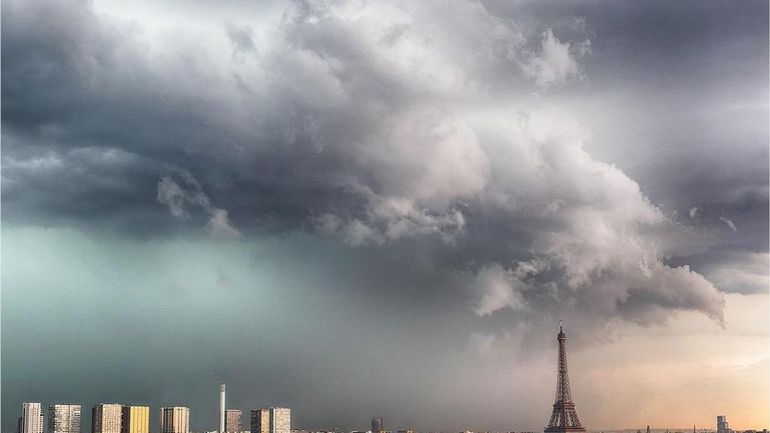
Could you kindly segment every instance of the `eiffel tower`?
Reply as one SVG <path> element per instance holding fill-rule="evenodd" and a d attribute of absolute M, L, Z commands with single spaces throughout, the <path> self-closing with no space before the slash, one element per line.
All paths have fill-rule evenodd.
<path fill-rule="evenodd" d="M 553 411 L 548 426 L 543 430 L 546 433 L 585 432 L 586 430 L 581 424 L 575 409 L 575 405 L 572 400 L 569 382 L 566 355 L 566 336 L 563 330 L 562 322 L 560 320 L 560 331 L 557 336 L 558 346 L 558 362 L 557 385 L 555 400 L 553 407 Z"/>

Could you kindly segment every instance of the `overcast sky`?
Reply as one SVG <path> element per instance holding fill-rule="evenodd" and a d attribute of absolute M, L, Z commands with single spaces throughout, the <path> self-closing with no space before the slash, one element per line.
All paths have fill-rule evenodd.
<path fill-rule="evenodd" d="M 228 383 L 228 407 L 247 410 L 273 404 L 291 407 L 293 428 L 367 429 L 370 416 L 381 415 L 388 430 L 540 430 L 548 422 L 554 392 L 558 320 L 565 320 L 573 394 L 582 423 L 589 429 L 714 426 L 716 415 L 725 414 L 736 428 L 765 428 L 770 423 L 768 293 L 768 10 L 767 1 L 570 1 L 271 2 L 224 1 L 2 0 L 2 432 L 13 431 L 22 401 L 83 403 L 83 432 L 90 428 L 90 405 L 101 401 L 151 405 L 154 432 L 160 405 L 189 405 L 193 430 L 216 429 L 219 382 Z"/>

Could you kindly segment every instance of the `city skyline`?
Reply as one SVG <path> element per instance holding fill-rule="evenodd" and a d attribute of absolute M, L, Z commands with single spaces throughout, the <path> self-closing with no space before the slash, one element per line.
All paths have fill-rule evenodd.
<path fill-rule="evenodd" d="M 380 416 L 387 431 L 543 431 L 550 419 L 576 421 L 588 431 L 661 426 L 714 426 L 715 415 L 725 415 L 736 430 L 770 426 L 770 4 L 764 0 L 151 0 L 1 0 L 0 325 L 2 432 L 15 431 L 22 402 L 79 404 L 85 419 L 100 402 L 98 433 L 122 433 L 124 413 L 115 402 L 136 405 L 134 433 L 189 433 L 190 429 L 225 430 L 228 408 L 240 409 L 243 428 L 250 427 L 254 408 L 291 408 L 291 414 L 256 412 L 260 433 L 286 433 L 286 421 L 312 428 L 367 429 Z M 555 399 L 558 321 L 569 335 L 569 392 Z M 161 407 L 168 418 L 159 432 Z"/>
<path fill-rule="evenodd" d="M 219 384 L 219 420 L 217 433 L 289 433 L 302 430 L 291 427 L 291 409 L 282 407 L 272 407 L 250 410 L 250 431 L 243 430 L 241 409 L 228 409 L 226 405 L 226 384 Z M 561 320 L 557 336 L 556 395 L 552 413 L 544 432 L 549 433 L 578 433 L 588 431 L 579 420 L 571 394 L 567 360 L 566 335 Z M 111 431 L 117 427 L 121 433 L 149 433 L 149 407 L 119 404 L 108 404 L 100 403 L 92 407 L 91 433 Z M 44 433 L 81 433 L 80 405 L 66 404 L 50 404 L 49 409 L 49 429 Z M 191 433 L 189 407 L 179 406 L 167 406 L 161 408 L 159 421 L 161 433 Z M 43 433 L 44 417 L 41 410 L 42 404 L 37 402 L 23 402 L 16 433 Z M 725 415 L 717 415 L 715 433 L 738 433 L 729 426 Z M 392 433 L 386 428 L 381 416 L 371 417 L 371 428 L 368 433 Z M 415 433 L 412 429 L 398 431 L 398 433 Z M 646 433 L 650 433 L 651 429 L 649 423 L 646 428 Z M 696 433 L 696 425 L 693 424 L 692 433 Z M 758 430 L 766 433 L 768 428 Z M 350 432 L 362 433 L 359 429 Z M 333 431 L 340 430 L 334 426 Z M 321 432 L 327 430 L 315 430 Z"/>
<path fill-rule="evenodd" d="M 14 433 L 29 433 L 43 431 L 47 433 L 61 432 L 74 433 L 80 432 L 80 405 L 74 404 L 50 404 L 49 409 L 48 429 L 42 431 L 37 423 L 28 424 L 23 420 L 31 415 L 33 419 L 45 422 L 44 417 L 35 409 L 43 406 L 41 402 L 23 402 L 22 407 L 22 414 L 19 418 L 19 429 Z M 146 426 L 148 420 L 149 408 L 144 406 L 122 405 L 124 414 L 127 412 L 140 418 L 138 430 L 135 418 L 123 416 L 121 420 L 122 430 L 127 431 L 137 430 L 142 431 L 149 431 Z M 185 407 L 176 406 L 161 408 L 160 425 L 160 431 L 168 427 L 163 424 L 181 422 L 184 427 L 189 421 L 189 408 Z M 716 419 L 716 429 L 698 428 L 694 424 L 692 431 L 724 433 L 732 433 L 737 431 L 729 427 L 726 416 L 720 414 Z M 324 429 L 291 428 L 290 421 L 287 417 L 285 423 L 280 427 L 273 427 L 268 424 L 267 431 L 275 432 L 287 427 L 292 432 L 321 432 L 342 431 L 338 428 Z M 387 432 L 414 433 L 413 429 L 401 430 L 386 430 L 381 417 L 371 417 L 372 428 L 369 433 Z M 265 413 L 267 423 L 271 423 L 273 418 L 270 414 L 276 409 L 283 412 L 285 417 L 291 410 L 287 408 L 278 408 L 252 410 L 252 423 L 257 422 L 259 413 Z M 687 429 L 666 427 L 665 429 L 658 427 L 653 429 L 647 424 L 646 432 L 661 430 L 678 432 L 687 431 Z M 189 430 L 204 433 L 219 433 L 216 431 L 203 429 Z M 567 427 L 567 431 L 587 431 L 581 427 L 574 429 Z M 242 409 L 229 409 L 226 411 L 241 413 Z M 97 410 L 92 410 L 92 417 L 99 417 Z M 748 431 L 762 432 L 764 430 L 750 429 Z M 365 432 L 362 430 L 352 430 L 352 432 Z M 256 429 L 251 431 L 260 431 L 259 425 Z M 238 433 L 244 430 L 231 430 Z M 105 404 L 99 403 L 94 408 Z M 256 424 L 252 424 L 253 430 Z"/>

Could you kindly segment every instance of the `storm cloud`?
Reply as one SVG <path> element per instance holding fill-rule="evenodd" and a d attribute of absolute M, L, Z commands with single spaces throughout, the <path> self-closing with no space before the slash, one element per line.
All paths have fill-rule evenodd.
<path fill-rule="evenodd" d="M 410 236 L 441 242 L 485 273 L 499 265 L 512 275 L 503 297 L 520 297 L 538 309 L 586 309 L 586 314 L 642 320 L 667 310 L 695 309 L 721 321 L 722 298 L 710 283 L 684 266 L 670 267 L 662 261 L 678 248 L 661 239 L 669 220 L 620 169 L 593 159 L 583 148 L 587 133 L 566 115 L 547 108 L 529 108 L 525 94 L 533 87 L 557 86 L 580 77 L 578 58 L 586 49 L 573 50 L 547 29 L 531 49 L 520 27 L 493 16 L 477 3 L 457 3 L 431 21 L 432 5 L 319 4 L 310 2 L 290 6 L 267 38 L 273 41 L 258 58 L 220 64 L 213 53 L 180 50 L 169 60 L 154 59 L 139 37 L 97 18 L 87 5 L 9 4 L 7 42 L 11 48 L 5 101 L 14 138 L 43 147 L 52 165 L 69 156 L 82 163 L 77 152 L 123 152 L 135 160 L 148 159 L 159 168 L 158 200 L 177 217 L 187 216 L 186 203 L 210 213 L 210 230 L 235 236 L 226 209 L 215 209 L 192 175 L 185 177 L 195 190 L 187 192 L 163 173 L 175 168 L 200 174 L 225 204 L 234 201 L 233 218 L 243 227 L 256 226 L 264 213 L 295 223 L 286 228 L 314 230 L 337 236 L 351 244 L 394 242 Z M 5 155 L 11 167 L 8 196 L 28 185 L 23 179 L 38 175 L 41 183 L 60 183 L 33 163 L 18 162 L 13 144 Z M 503 252 L 478 253 L 481 242 L 501 222 L 526 234 L 501 240 Z M 261 209 L 245 199 L 252 192 L 258 198 L 260 189 L 280 191 L 280 199 L 296 212 L 283 215 L 271 205 Z M 513 80 L 523 90 L 501 99 L 487 81 Z M 226 23 L 225 30 L 234 50 L 243 50 L 249 36 Z M 505 306 L 482 286 L 483 310 L 487 315 Z M 87 191 L 98 186 L 85 169 L 77 183 Z M 109 180 L 130 177 L 130 166 L 105 175 Z M 49 21 L 58 14 L 69 14 L 67 27 Z M 314 189 L 319 197 L 307 203 L 304 192 Z M 137 195 L 152 192 L 137 190 L 124 199 L 141 200 Z M 44 200 L 35 190 L 16 193 Z M 68 101 L 82 101 L 73 110 Z M 47 147 L 33 137 L 52 142 Z"/>
<path fill-rule="evenodd" d="M 767 279 L 767 165 L 740 173 L 716 171 L 706 182 L 674 169 L 663 179 L 643 174 L 622 155 L 614 162 L 609 148 L 629 149 L 621 135 L 594 131 L 601 123 L 586 125 L 585 115 L 594 113 L 598 103 L 585 99 L 586 112 L 578 113 L 582 94 L 606 77 L 610 87 L 616 74 L 596 69 L 616 47 L 602 39 L 603 17 L 594 9 L 554 18 L 551 4 L 508 6 L 475 2 L 298 2 L 270 5 L 280 12 L 258 17 L 233 17 L 196 32 L 194 24 L 175 23 L 151 34 L 139 22 L 123 19 L 83 1 L 3 1 L 3 122 L 2 189 L 4 225 L 70 228 L 132 239 L 234 242 L 303 236 L 369 257 L 362 273 L 403 274 L 404 281 L 361 278 L 358 290 L 368 296 L 419 297 L 424 305 L 443 295 L 459 301 L 471 315 L 468 341 L 484 347 L 501 338 L 532 345 L 533 329 L 564 318 L 577 328 L 579 346 L 593 335 L 607 336 L 610 323 L 661 326 L 681 312 L 697 312 L 724 328 L 725 292 L 765 293 Z M 753 54 L 766 53 L 767 37 L 742 36 Z M 693 167 L 707 167 L 710 159 L 692 151 Z M 767 138 L 767 131 L 758 127 L 752 137 Z M 759 111 L 767 113 L 767 97 L 759 100 Z M 753 146 L 754 151 L 767 158 L 766 148 Z"/>

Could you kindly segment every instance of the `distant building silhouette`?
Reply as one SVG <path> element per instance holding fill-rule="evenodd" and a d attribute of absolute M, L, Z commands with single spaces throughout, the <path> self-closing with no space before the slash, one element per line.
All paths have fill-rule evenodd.
<path fill-rule="evenodd" d="M 379 433 L 383 431 L 383 421 L 381 417 L 373 417 L 371 421 L 371 432 L 374 433 Z"/>
<path fill-rule="evenodd" d="M 729 424 L 726 419 L 726 416 L 722 415 L 718 416 L 717 417 L 717 433 L 731 433 L 733 429 L 730 429 Z"/>

